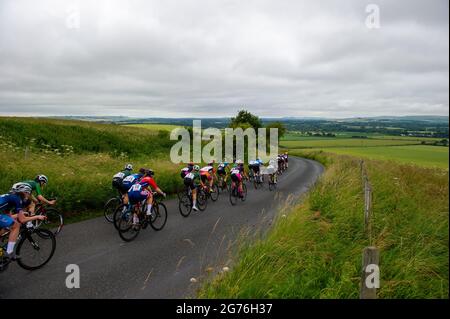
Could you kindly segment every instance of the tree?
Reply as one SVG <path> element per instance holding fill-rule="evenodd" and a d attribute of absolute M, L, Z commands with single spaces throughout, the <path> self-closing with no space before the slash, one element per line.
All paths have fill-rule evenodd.
<path fill-rule="evenodd" d="M 233 128 L 242 127 L 240 128 L 244 128 L 253 127 L 257 132 L 257 129 L 262 127 L 262 124 L 260 118 L 245 110 L 240 110 L 237 116 L 236 117 L 232 117 L 231 120 L 229 127 Z"/>
<path fill-rule="evenodd" d="M 266 126 L 267 132 L 267 136 L 270 136 L 270 130 L 271 128 L 275 128 L 278 129 L 278 137 L 281 138 L 284 136 L 287 130 L 285 126 L 282 122 L 276 121 L 278 122 L 272 122 L 267 124 Z"/>

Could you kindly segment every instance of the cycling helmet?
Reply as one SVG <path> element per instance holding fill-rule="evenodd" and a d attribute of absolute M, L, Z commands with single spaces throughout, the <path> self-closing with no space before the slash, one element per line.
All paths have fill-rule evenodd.
<path fill-rule="evenodd" d="M 41 183 L 47 184 L 48 182 L 48 178 L 44 175 L 37 175 L 35 179 L 36 182 Z"/>
<path fill-rule="evenodd" d="M 193 170 L 195 171 L 199 171 L 200 169 L 199 165 L 194 165 Z"/>
<path fill-rule="evenodd" d="M 189 167 L 193 167 L 194 165 L 194 163 L 193 162 L 189 162 L 187 166 Z"/>
<path fill-rule="evenodd" d="M 148 176 L 154 176 L 154 171 L 151 169 L 146 169 L 145 174 Z"/>
<path fill-rule="evenodd" d="M 243 162 L 242 160 L 236 160 L 236 164 L 240 165 L 244 163 Z"/>
<path fill-rule="evenodd" d="M 144 168 L 140 168 L 139 171 L 140 174 L 144 175 L 146 171 L 146 169 Z"/>
<path fill-rule="evenodd" d="M 125 170 L 129 170 L 129 171 L 133 170 L 133 165 L 129 163 L 127 164 L 126 164 L 124 168 Z"/>
<path fill-rule="evenodd" d="M 24 193 L 31 194 L 32 190 L 31 186 L 29 184 L 25 183 L 17 183 L 13 185 L 11 190 L 12 190 L 13 193 Z"/>
<path fill-rule="evenodd" d="M 212 161 L 207 164 L 209 166 L 214 166 L 215 161 Z"/>

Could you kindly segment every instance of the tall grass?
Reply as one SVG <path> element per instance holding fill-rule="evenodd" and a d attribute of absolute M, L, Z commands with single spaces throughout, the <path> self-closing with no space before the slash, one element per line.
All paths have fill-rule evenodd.
<path fill-rule="evenodd" d="M 279 213 L 278 219 L 266 237 L 243 244 L 235 258 L 231 272 L 220 275 L 204 284 L 199 293 L 199 297 L 214 298 L 358 298 L 361 269 L 361 259 L 363 248 L 370 244 L 364 230 L 362 185 L 358 159 L 319 152 L 307 155 L 327 164 L 327 169 L 320 181 L 303 202 Z M 380 298 L 448 298 L 448 172 L 444 170 L 432 170 L 411 166 L 393 164 L 388 162 L 368 161 L 367 166 L 375 194 L 374 219 L 374 244 L 381 249 L 381 281 Z"/>
<path fill-rule="evenodd" d="M 20 118 L 0 118 L 0 188 L 0 194 L 8 192 L 12 184 L 24 180 L 32 179 L 38 174 L 46 174 L 49 178 L 49 185 L 44 190 L 45 197 L 58 197 L 58 207 L 65 212 L 66 216 L 84 214 L 89 211 L 101 209 L 108 198 L 116 194 L 111 187 L 112 175 L 123 169 L 124 163 L 132 162 L 136 170 L 140 167 L 149 167 L 156 171 L 155 178 L 163 190 L 170 193 L 175 191 L 179 182 L 178 167 L 169 161 L 169 151 L 172 144 L 166 132 L 153 133 L 146 129 L 131 128 L 114 125 L 97 124 L 78 121 Z"/>

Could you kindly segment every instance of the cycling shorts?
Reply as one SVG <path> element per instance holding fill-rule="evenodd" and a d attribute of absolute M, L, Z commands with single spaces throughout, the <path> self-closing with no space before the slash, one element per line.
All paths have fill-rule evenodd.
<path fill-rule="evenodd" d="M 254 173 L 259 173 L 260 171 L 260 166 L 258 165 L 252 165 L 251 169 L 252 169 Z"/>
<path fill-rule="evenodd" d="M 201 179 L 203 183 L 204 183 L 211 180 L 212 179 L 212 175 L 208 172 L 202 172 L 200 176 L 201 176 Z"/>
<path fill-rule="evenodd" d="M 143 190 L 139 191 L 132 191 L 128 192 L 128 197 L 131 204 L 135 204 L 139 202 L 141 202 L 147 199 L 151 194 L 151 192 L 147 190 Z"/>
<path fill-rule="evenodd" d="M 194 190 L 197 186 L 197 185 L 194 180 L 194 179 L 189 178 L 185 178 L 184 181 L 184 185 L 188 187 L 192 190 Z"/>
<path fill-rule="evenodd" d="M 218 169 L 217 173 L 219 176 L 223 176 L 226 175 L 226 170 L 224 169 Z"/>
<path fill-rule="evenodd" d="M 129 187 L 127 187 L 123 184 L 122 179 L 113 179 L 112 184 L 112 186 L 113 188 L 118 190 L 121 194 L 126 194 L 129 189 Z"/>
<path fill-rule="evenodd" d="M 6 228 L 12 226 L 14 224 L 14 220 L 13 218 L 9 216 L 4 214 L 0 214 L 0 229 L 2 228 Z"/>
<path fill-rule="evenodd" d="M 242 180 L 242 175 L 238 173 L 233 173 L 232 175 L 231 173 L 231 178 L 233 182 L 235 182 L 240 183 Z"/>

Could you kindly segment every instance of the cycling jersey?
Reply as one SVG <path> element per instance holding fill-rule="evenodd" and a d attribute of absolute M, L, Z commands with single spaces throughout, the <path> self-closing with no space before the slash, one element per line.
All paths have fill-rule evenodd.
<path fill-rule="evenodd" d="M 235 182 L 241 182 L 242 179 L 241 170 L 239 167 L 235 167 L 231 169 L 230 173 L 231 179 Z"/>
<path fill-rule="evenodd" d="M 218 165 L 218 167 L 217 171 L 218 175 L 226 175 L 226 168 L 228 165 L 224 163 L 222 163 Z"/>
<path fill-rule="evenodd" d="M 129 188 L 136 183 L 141 179 L 143 175 L 141 174 L 132 174 L 124 178 L 122 183 L 124 188 Z"/>
<path fill-rule="evenodd" d="M 200 169 L 200 174 L 203 175 L 201 174 L 213 173 L 214 171 L 214 167 L 212 166 L 206 166 Z"/>
<path fill-rule="evenodd" d="M 151 192 L 146 188 L 148 187 L 140 184 L 141 183 L 137 183 L 133 185 L 132 185 L 129 190 L 128 192 L 128 196 L 130 203 L 135 204 L 142 201 L 147 199 L 150 196 Z"/>
<path fill-rule="evenodd" d="M 20 196 L 19 195 L 10 193 L 11 194 L 5 194 L 0 196 L 0 214 L 3 214 L 11 211 L 15 213 L 19 213 L 23 208 L 23 202 Z"/>
<path fill-rule="evenodd" d="M 123 180 L 127 177 L 131 175 L 131 171 L 129 170 L 124 170 L 120 172 L 119 172 L 113 176 L 112 184 L 113 188 L 118 190 L 121 194 L 125 194 L 127 192 L 129 187 L 125 187 L 123 183 Z"/>
<path fill-rule="evenodd" d="M 120 172 L 119 172 L 113 176 L 113 180 L 120 180 L 118 179 L 122 180 L 126 177 L 131 175 L 131 171 L 129 170 L 124 170 Z"/>
<path fill-rule="evenodd" d="M 158 186 L 155 180 L 151 177 L 148 176 L 141 179 L 138 184 L 145 188 L 151 187 L 154 191 L 155 190 L 159 187 Z"/>
<path fill-rule="evenodd" d="M 40 183 L 37 182 L 33 180 L 27 180 L 29 181 L 25 181 L 22 183 L 28 184 L 32 189 L 32 191 L 35 191 L 37 196 L 41 195 L 42 197 L 42 192 L 41 188 Z"/>
<path fill-rule="evenodd" d="M 193 168 L 190 167 L 186 167 L 182 169 L 180 174 L 181 178 L 185 178 L 188 173 L 191 172 Z"/>
<path fill-rule="evenodd" d="M 195 181 L 200 179 L 200 174 L 197 172 L 190 171 L 185 177 L 184 180 L 184 185 L 190 187 L 192 191 L 194 189 L 199 185 Z"/>

